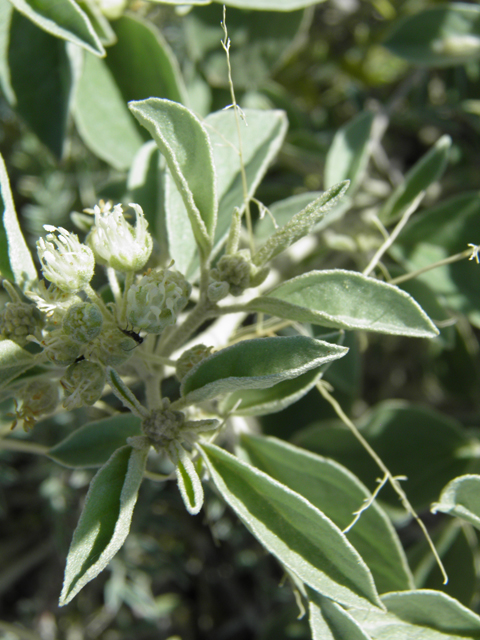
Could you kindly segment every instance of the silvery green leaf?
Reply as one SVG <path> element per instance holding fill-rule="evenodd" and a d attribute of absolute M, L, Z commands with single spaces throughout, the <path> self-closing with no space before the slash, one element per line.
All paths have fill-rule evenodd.
<path fill-rule="evenodd" d="M 38 279 L 37 272 L 29 249 L 25 241 L 19 224 L 11 191 L 10 184 L 3 158 L 0 153 L 0 200 L 3 211 L 2 220 L 3 224 L 0 228 L 0 274 L 5 278 L 14 280 L 22 289 L 30 283 Z"/>
<path fill-rule="evenodd" d="M 311 589 L 308 589 L 309 601 L 309 622 L 312 635 L 312 640 L 372 640 L 350 614 L 338 604 L 331 600 L 315 592 Z"/>
<path fill-rule="evenodd" d="M 324 216 L 327 212 L 335 206 L 348 189 L 349 181 L 344 181 L 332 187 L 294 216 L 282 227 L 274 232 L 260 249 L 251 257 L 254 264 L 260 267 L 289 247 L 292 244 L 309 233 L 312 229 Z"/>
<path fill-rule="evenodd" d="M 84 508 L 72 540 L 67 559 L 64 583 L 59 602 L 60 606 L 67 605 L 79 591 L 102 571 L 123 545 L 129 531 L 134 507 L 137 499 L 138 490 L 142 481 L 148 449 L 133 449 L 129 446 L 124 446 L 116 451 L 108 461 L 97 473 L 91 483 L 86 499 Z"/>
<path fill-rule="evenodd" d="M 187 511 L 192 515 L 198 514 L 202 507 L 204 499 L 203 487 L 194 464 L 186 450 L 179 443 L 173 442 L 168 451 L 169 455 L 176 466 L 176 473 L 178 486 Z"/>
<path fill-rule="evenodd" d="M 373 640 L 410 640 L 418 638 L 425 640 L 466 640 L 480 637 L 480 617 L 454 599 L 442 592 L 431 590 L 417 590 L 388 593 L 382 596 L 381 600 L 387 608 L 387 613 L 372 609 L 368 611 L 356 609 L 348 609 L 351 615 Z"/>
<path fill-rule="evenodd" d="M 242 434 L 240 442 L 241 449 L 253 465 L 302 496 L 334 522 L 342 531 L 352 523 L 355 514 L 372 496 L 365 486 L 345 467 L 336 462 L 292 445 L 276 438 Z M 389 591 L 413 588 L 413 579 L 400 541 L 388 517 L 375 501 L 361 515 L 359 519 L 345 535 L 365 561 L 373 575 L 378 591 L 382 593 Z"/>
<path fill-rule="evenodd" d="M 337 269 L 335 270 L 313 271 L 292 279 L 281 284 L 263 296 L 250 301 L 246 306 L 250 310 L 264 312 L 274 316 L 302 322 L 309 322 L 327 327 L 364 330 L 395 335 L 403 335 L 413 337 L 435 337 L 439 332 L 433 323 L 412 297 L 397 287 L 356 272 Z"/>
<path fill-rule="evenodd" d="M 293 336 L 291 337 L 276 337 L 253 339 L 238 343 L 212 354 L 189 372 L 182 382 L 181 393 L 189 403 L 196 402 L 241 389 L 265 389 L 285 380 L 294 378 L 331 361 L 341 357 L 348 352 L 346 348 L 304 336 Z"/>
<path fill-rule="evenodd" d="M 268 476 L 214 445 L 203 444 L 200 448 L 208 471 L 217 489 L 225 500 L 259 541 L 298 578 L 320 593 L 340 603 L 369 609 L 382 606 L 378 597 L 371 574 L 364 562 L 339 529 L 322 513 L 301 496 Z"/>
<path fill-rule="evenodd" d="M 134 116 L 151 134 L 165 158 L 172 177 L 185 205 L 198 247 L 205 258 L 211 251 L 217 218 L 217 208 L 216 177 L 211 144 L 205 127 L 191 111 L 179 103 L 157 98 L 150 98 L 146 100 L 130 102 L 129 107 Z"/>
<path fill-rule="evenodd" d="M 16 9 L 43 30 L 58 38 L 64 39 L 81 47 L 98 56 L 105 56 L 105 50 L 87 15 L 74 0 L 37 0 L 10 0 Z"/>
<path fill-rule="evenodd" d="M 456 478 L 446 485 L 441 494 L 438 502 L 434 503 L 431 509 L 433 513 L 440 512 L 459 517 L 469 522 L 478 529 L 480 529 L 480 475 L 475 475 L 471 474 L 461 476 Z"/>
<path fill-rule="evenodd" d="M 49 449 L 48 456 L 60 464 L 69 467 L 78 468 L 95 467 L 103 465 L 117 449 L 126 444 L 127 437 L 141 436 L 140 419 L 131 413 L 124 413 L 107 418 L 91 422 L 77 429 L 56 445 Z"/>
<path fill-rule="evenodd" d="M 0 341 L 0 388 L 4 387 L 10 382 L 23 373 L 34 366 L 35 362 L 34 356 L 26 350 L 21 347 L 14 342 L 6 339 Z"/>

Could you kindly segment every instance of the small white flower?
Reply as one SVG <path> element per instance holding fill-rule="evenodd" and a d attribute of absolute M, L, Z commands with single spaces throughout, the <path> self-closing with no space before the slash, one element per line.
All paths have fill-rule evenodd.
<path fill-rule="evenodd" d="M 132 227 L 125 219 L 121 203 L 116 205 L 111 210 L 111 204 L 94 207 L 95 224 L 86 240 L 94 251 L 97 258 L 101 263 L 109 266 L 119 271 L 128 272 L 142 270 L 151 254 L 153 244 L 152 239 L 147 230 L 148 224 L 141 207 L 137 204 L 131 203 L 130 205 L 136 212 L 136 227 Z"/>
<path fill-rule="evenodd" d="M 40 238 L 37 242 L 37 250 L 44 277 L 65 292 L 70 293 L 75 293 L 83 289 L 90 281 L 93 276 L 95 264 L 94 254 L 90 248 L 80 243 L 77 236 L 60 227 L 59 228 L 49 225 L 44 225 L 44 229 L 49 232 L 45 238 Z"/>

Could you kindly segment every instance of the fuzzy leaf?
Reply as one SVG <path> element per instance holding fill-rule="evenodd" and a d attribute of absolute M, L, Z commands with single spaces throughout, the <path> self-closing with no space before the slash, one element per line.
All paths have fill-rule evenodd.
<path fill-rule="evenodd" d="M 104 56 L 105 50 L 88 17 L 74 0 L 38 0 L 10 0 L 16 9 L 43 30 L 58 38 L 66 40 L 86 49 L 95 55 Z"/>
<path fill-rule="evenodd" d="M 328 211 L 334 207 L 345 193 L 349 185 L 349 181 L 344 181 L 332 187 L 304 209 L 295 215 L 282 227 L 274 232 L 261 248 L 252 256 L 252 260 L 255 265 L 259 266 L 263 265 L 286 249 L 292 244 L 309 233 L 317 222 L 321 220 Z"/>
<path fill-rule="evenodd" d="M 156 98 L 129 103 L 130 110 L 137 119 L 151 134 L 165 158 L 169 169 L 186 207 L 195 237 L 201 253 L 206 257 L 211 251 L 217 216 L 216 177 L 211 144 L 205 128 L 193 113 L 181 104 Z"/>
<path fill-rule="evenodd" d="M 265 389 L 285 380 L 297 377 L 308 371 L 341 357 L 348 352 L 346 348 L 304 336 L 295 336 L 291 337 L 277 337 L 254 339 L 238 343 L 217 352 L 205 359 L 184 378 L 181 387 L 181 394 L 190 402 L 197 402 L 239 389 Z"/>
<path fill-rule="evenodd" d="M 5 278 L 13 280 L 23 289 L 30 283 L 38 279 L 36 269 L 29 249 L 26 243 L 19 224 L 11 191 L 10 184 L 3 158 L 0 153 L 0 200 L 3 211 L 2 220 L 4 224 L 0 228 L 0 274 Z"/>
<path fill-rule="evenodd" d="M 292 279 L 281 284 L 265 295 L 248 302 L 246 307 L 253 311 L 260 311 L 283 318 L 335 328 L 366 330 L 395 335 L 403 335 L 411 337 L 435 337 L 439 333 L 435 326 L 418 304 L 406 293 L 397 287 L 363 275 L 355 271 L 335 270 L 313 271 Z"/>
<path fill-rule="evenodd" d="M 349 612 L 373 640 L 409 640 L 418 638 L 424 640 L 462 640 L 480 638 L 480 617 L 444 593 L 432 590 L 417 590 L 392 593 L 382 596 L 382 601 L 387 608 L 387 612 L 383 613 L 373 609 L 368 612 L 350 608 Z"/>
<path fill-rule="evenodd" d="M 469 522 L 478 529 L 480 529 L 480 475 L 475 475 L 471 474 L 458 477 L 451 481 L 443 490 L 440 496 L 439 501 L 433 504 L 431 509 L 433 513 L 441 512 L 461 518 Z"/>
<path fill-rule="evenodd" d="M 361 607 L 381 606 L 374 585 L 372 577 L 366 565 L 342 533 L 328 518 L 301 496 L 254 468 L 216 446 L 204 444 L 200 448 L 208 470 L 217 489 L 225 500 L 262 544 L 295 575 L 318 592 L 340 603 Z"/>
<path fill-rule="evenodd" d="M 296 402 L 306 394 L 316 383 L 324 370 L 324 366 L 310 370 L 297 377 L 283 381 L 267 389 L 253 389 L 236 391 L 232 393 L 219 403 L 219 409 L 225 415 L 229 414 L 245 416 L 260 416 L 278 412 Z"/>
<path fill-rule="evenodd" d="M 39 138 L 59 160 L 62 157 L 66 132 L 72 85 L 72 75 L 70 61 L 66 52 L 66 43 L 41 29 L 20 13 L 14 11 L 11 17 L 8 51 L 8 62 L 10 70 L 10 83 L 15 99 L 15 109 Z"/>
<path fill-rule="evenodd" d="M 469 61 L 480 58 L 480 7 L 471 4 L 459 3 L 447 3 L 434 7 L 429 7 L 414 13 L 397 22 L 383 44 L 393 53 L 417 65 L 432 67 L 441 67 L 457 65 L 462 65 Z"/>
<path fill-rule="evenodd" d="M 378 214 L 381 221 L 385 224 L 390 224 L 400 218 L 403 213 L 413 202 L 417 198 L 421 192 L 426 190 L 430 185 L 440 179 L 446 168 L 450 149 L 452 141 L 449 136 L 443 135 L 435 144 L 406 174 L 404 180 L 394 191 Z"/>
<path fill-rule="evenodd" d="M 320 595 L 310 589 L 308 590 L 309 600 L 309 622 L 312 634 L 312 640 L 371 640 L 371 637 L 366 634 L 352 616 L 340 606 L 331 600 Z"/>
<path fill-rule="evenodd" d="M 76 468 L 97 467 L 103 465 L 117 449 L 125 445 L 128 437 L 141 435 L 140 419 L 130 413 L 118 415 L 89 423 L 72 432 L 69 436 L 53 447 L 48 452 L 49 457 L 64 466 Z"/>
<path fill-rule="evenodd" d="M 105 60 L 101 60 L 90 54 L 85 53 L 82 72 L 75 95 L 74 113 L 75 123 L 81 137 L 88 148 L 100 158 L 118 170 L 124 170 L 129 168 L 136 154 L 142 145 L 143 141 L 135 123 L 128 110 L 118 85 Z"/>
<path fill-rule="evenodd" d="M 134 507 L 137 499 L 138 490 L 142 481 L 148 449 L 139 450 L 126 446 L 117 450 L 108 461 L 98 472 L 92 480 L 86 499 L 84 508 L 72 540 L 67 559 L 64 583 L 59 602 L 60 606 L 68 604 L 79 591 L 102 571 L 123 545 L 129 531 Z"/>
<path fill-rule="evenodd" d="M 176 465 L 176 474 L 178 486 L 187 511 L 192 515 L 197 515 L 203 506 L 204 496 L 202 484 L 194 464 L 185 449 L 179 443 L 174 443 L 169 450 L 172 459 Z"/>
<path fill-rule="evenodd" d="M 371 495 L 363 484 L 346 468 L 333 461 L 314 454 L 277 439 L 244 434 L 241 438 L 241 446 L 252 464 L 292 490 L 300 494 L 329 518 L 343 531 L 352 521 L 354 512 L 358 510 Z M 381 508 L 374 502 L 361 516 L 354 526 L 347 532 L 346 536 L 368 565 L 380 594 L 389 591 L 413 588 L 413 580 L 399 539 L 389 519 Z"/>
<path fill-rule="evenodd" d="M 0 388 L 5 387 L 8 383 L 27 370 L 34 366 L 35 360 L 34 356 L 11 340 L 0 340 Z"/>

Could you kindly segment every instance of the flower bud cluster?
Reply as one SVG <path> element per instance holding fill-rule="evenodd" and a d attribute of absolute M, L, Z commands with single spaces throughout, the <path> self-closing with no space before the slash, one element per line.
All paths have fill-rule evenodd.
<path fill-rule="evenodd" d="M 247 250 L 240 250 L 233 254 L 226 254 L 222 256 L 215 267 L 211 269 L 210 274 L 211 281 L 208 290 L 208 297 L 212 302 L 216 302 L 220 300 L 230 293 L 235 296 L 241 295 L 246 289 L 260 285 L 264 281 L 268 274 L 268 268 L 259 269 L 251 262 L 250 252 Z"/>
<path fill-rule="evenodd" d="M 157 334 L 161 333 L 166 327 L 175 323 L 178 315 L 187 304 L 191 291 L 191 285 L 180 272 L 170 269 L 157 269 L 143 276 L 138 283 L 131 286 L 127 293 L 127 321 L 135 327 L 148 333 Z"/>
<path fill-rule="evenodd" d="M 176 375 L 181 382 L 192 369 L 195 366 L 202 361 L 212 353 L 213 347 L 202 344 L 198 344 L 191 348 L 183 352 L 183 353 L 178 359 L 176 363 Z"/>
<path fill-rule="evenodd" d="M 151 446 L 157 451 L 164 450 L 168 453 L 170 446 L 175 442 L 181 443 L 186 440 L 192 443 L 197 439 L 200 432 L 205 432 L 214 430 L 218 426 L 219 421 L 215 419 L 193 420 L 187 420 L 183 412 L 170 409 L 170 400 L 164 397 L 161 408 L 152 410 L 148 416 L 142 421 L 142 431 L 147 438 Z"/>
<path fill-rule="evenodd" d="M 60 382 L 65 392 L 65 398 L 63 406 L 68 410 L 81 407 L 84 405 L 92 405 L 101 397 L 106 381 L 106 375 L 105 370 L 100 364 L 86 360 L 81 360 L 70 365 L 67 370 L 65 375 Z"/>
<path fill-rule="evenodd" d="M 18 397 L 22 402 L 21 408 L 16 410 L 16 419 L 12 427 L 13 429 L 19 420 L 23 421 L 23 426 L 26 431 L 33 427 L 41 416 L 51 414 L 56 408 L 59 401 L 59 390 L 58 385 L 52 382 L 44 380 L 34 380 L 29 383 L 18 393 Z"/>
<path fill-rule="evenodd" d="M 0 333 L 6 339 L 12 340 L 21 346 L 25 346 L 28 342 L 27 336 L 32 335 L 36 336 L 44 325 L 44 321 L 42 315 L 35 305 L 18 301 L 19 302 L 8 302 L 0 314 Z"/>

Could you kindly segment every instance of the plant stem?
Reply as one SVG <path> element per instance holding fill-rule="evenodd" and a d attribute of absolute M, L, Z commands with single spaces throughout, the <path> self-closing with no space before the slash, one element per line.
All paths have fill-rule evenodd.
<path fill-rule="evenodd" d="M 393 279 L 388 282 L 394 285 L 407 281 L 416 277 L 422 274 L 438 267 L 457 262 L 463 259 L 471 257 L 472 253 L 472 249 L 468 249 L 460 253 L 456 254 L 427 266 L 412 272 L 403 275 Z"/>
<path fill-rule="evenodd" d="M 184 322 L 168 335 L 168 340 L 161 340 L 159 344 L 158 355 L 164 357 L 168 357 L 178 348 L 191 337 L 191 336 L 203 323 L 206 319 L 218 316 L 218 308 L 214 305 L 205 297 L 201 297 L 199 301 L 189 314 Z"/>
<path fill-rule="evenodd" d="M 394 477 L 378 455 L 344 412 L 337 400 L 329 393 L 322 382 L 318 382 L 316 386 L 321 395 L 328 401 L 344 424 L 345 424 L 382 471 L 394 490 L 397 494 L 403 506 L 410 515 L 415 519 L 422 530 L 430 547 L 440 569 L 444 580 L 444 584 L 447 584 L 448 578 L 444 567 L 432 540 L 424 524 L 408 500 L 407 496 L 398 482 L 398 478 Z"/>
<path fill-rule="evenodd" d="M 396 239 L 408 221 L 411 215 L 415 212 L 424 196 L 425 192 L 423 190 L 405 211 L 400 220 L 391 234 L 386 239 L 379 248 L 363 272 L 363 276 L 368 276 L 376 266 L 384 254 L 390 247 Z"/>
<path fill-rule="evenodd" d="M 28 441 L 21 440 L 17 438 L 4 438 L 0 440 L 0 449 L 34 454 L 41 455 L 47 455 L 49 448 L 43 445 L 36 443 Z"/>

